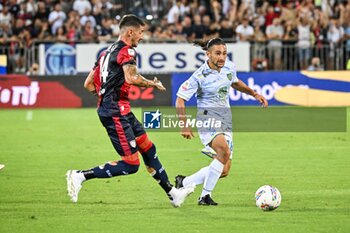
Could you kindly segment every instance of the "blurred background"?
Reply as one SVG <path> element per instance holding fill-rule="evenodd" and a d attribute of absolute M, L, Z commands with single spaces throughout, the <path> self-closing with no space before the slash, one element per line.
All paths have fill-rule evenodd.
<path fill-rule="evenodd" d="M 170 0 L 148 0 L 142 1 L 120 0 L 62 0 L 58 1 L 48 0 L 41 1 L 31 0 L 1 0 L 0 5 L 0 84 L 0 107 L 93 107 L 96 101 L 82 89 L 82 83 L 101 51 L 117 40 L 119 33 L 118 23 L 123 15 L 132 13 L 144 19 L 148 23 L 143 43 L 137 48 L 139 71 L 148 76 L 161 75 L 162 81 L 168 85 L 168 91 L 163 100 L 157 100 L 152 89 L 134 88 L 131 98 L 136 106 L 149 105 L 149 100 L 154 100 L 153 105 L 172 105 L 176 91 L 180 83 L 189 77 L 205 60 L 204 52 L 190 44 L 195 39 L 208 39 L 219 36 L 227 42 L 229 57 L 236 63 L 239 77 L 251 87 L 267 98 L 272 105 L 341 106 L 350 106 L 349 87 L 350 53 L 350 1 L 342 0 Z M 231 102 L 240 105 L 252 105 L 256 104 L 251 98 L 231 90 Z"/>

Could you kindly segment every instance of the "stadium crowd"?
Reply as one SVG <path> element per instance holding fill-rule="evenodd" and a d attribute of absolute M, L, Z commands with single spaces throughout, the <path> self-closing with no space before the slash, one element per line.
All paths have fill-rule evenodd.
<path fill-rule="evenodd" d="M 77 0 L 44 0 L 40 1 L 32 0 L 1 0 L 0 5 L 0 54 L 5 52 L 7 46 L 19 72 L 25 59 L 23 50 L 30 48 L 34 41 L 41 42 L 45 41 L 74 43 L 89 42 L 105 42 L 115 40 L 119 34 L 118 22 L 123 14 L 132 13 L 147 20 L 149 30 L 145 33 L 144 40 L 162 42 L 180 42 L 219 36 L 227 41 L 252 44 L 252 56 L 256 66 L 267 61 L 270 69 L 278 70 L 292 68 L 284 66 L 281 62 L 282 55 L 298 57 L 298 69 L 306 69 L 313 56 L 320 56 L 322 48 L 327 48 L 327 58 L 333 58 L 340 55 L 349 58 L 350 50 L 350 1 L 342 0 L 178 0 L 139 1 Z M 327 69 L 334 69 L 334 63 L 327 65 Z M 290 47 L 294 49 L 281 50 Z"/>

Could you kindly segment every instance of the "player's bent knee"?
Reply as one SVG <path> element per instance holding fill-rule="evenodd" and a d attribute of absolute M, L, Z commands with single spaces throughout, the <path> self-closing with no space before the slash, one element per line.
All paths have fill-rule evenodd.
<path fill-rule="evenodd" d="M 140 164 L 129 164 L 127 161 L 123 160 L 124 161 L 121 161 L 125 163 L 126 171 L 124 171 L 128 173 L 126 174 L 133 174 L 137 172 L 139 168 Z"/>
<path fill-rule="evenodd" d="M 147 151 L 151 148 L 153 144 L 149 139 L 147 134 L 144 134 L 136 138 L 136 142 L 139 150 L 141 152 L 139 153 L 143 153 Z"/>
<path fill-rule="evenodd" d="M 136 153 L 135 153 L 131 155 L 126 155 L 122 156 L 122 159 L 126 164 L 135 165 L 139 166 L 140 164 L 139 155 L 137 151 Z"/>

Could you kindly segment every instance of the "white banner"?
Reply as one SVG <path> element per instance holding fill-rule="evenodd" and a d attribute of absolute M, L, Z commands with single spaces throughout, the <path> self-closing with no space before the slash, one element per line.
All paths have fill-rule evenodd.
<path fill-rule="evenodd" d="M 193 72 L 205 61 L 205 54 L 201 49 L 190 44 L 171 44 L 163 43 L 161 44 L 141 44 L 136 48 L 137 54 L 137 63 L 140 73 L 158 73 L 181 72 Z M 76 47 L 77 58 L 76 56 L 76 68 L 77 72 L 89 72 L 97 58 L 100 52 L 109 46 L 109 44 L 78 44 Z M 250 45 L 243 43 L 237 43 L 235 44 L 227 44 L 229 58 L 235 62 L 238 71 L 250 71 Z"/>
<path fill-rule="evenodd" d="M 200 48 L 187 43 L 185 44 L 172 44 L 162 43 L 160 44 L 141 44 L 136 48 L 137 54 L 137 63 L 140 73 L 162 73 L 185 72 L 193 72 L 204 62 L 206 55 Z M 40 74 L 63 74 L 86 73 L 90 71 L 98 57 L 101 51 L 107 48 L 110 44 L 78 44 L 74 46 L 63 44 L 45 45 L 43 44 L 39 46 L 40 68 Z M 228 52 L 228 57 L 236 63 L 237 71 L 246 72 L 250 71 L 250 45 L 247 43 L 238 43 L 234 44 L 227 44 Z"/>

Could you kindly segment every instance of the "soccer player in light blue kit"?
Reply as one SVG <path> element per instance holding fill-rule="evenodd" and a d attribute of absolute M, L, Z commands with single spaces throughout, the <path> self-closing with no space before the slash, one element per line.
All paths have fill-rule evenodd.
<path fill-rule="evenodd" d="M 199 205 L 215 205 L 219 204 L 212 199 L 211 194 L 219 178 L 227 176 L 230 169 L 231 164 L 233 144 L 232 141 L 232 119 L 229 101 L 229 89 L 230 87 L 254 97 L 262 106 L 266 108 L 268 104 L 267 100 L 250 88 L 243 82 L 237 78 L 235 64 L 227 59 L 227 50 L 225 42 L 220 38 L 214 38 L 208 41 L 195 41 L 194 44 L 202 47 L 206 52 L 208 58 L 202 66 L 194 72 L 190 78 L 181 85 L 177 93 L 176 108 L 180 120 L 186 122 L 186 116 L 185 101 L 188 101 L 195 93 L 197 100 L 197 120 L 205 121 L 211 119 L 222 122 L 219 127 L 206 127 L 198 128 L 198 132 L 202 142 L 205 146 L 209 146 L 217 153 L 210 165 L 187 177 L 180 175 L 176 176 L 176 187 L 183 187 L 195 182 L 196 185 L 203 184 L 202 192 L 198 202 Z M 190 127 L 185 125 L 181 130 L 181 134 L 185 139 L 190 139 L 194 136 Z"/>

